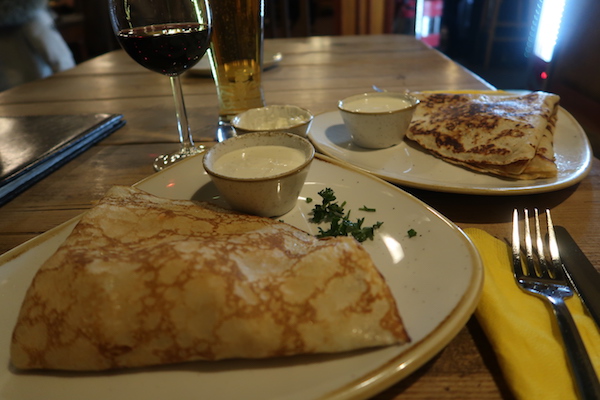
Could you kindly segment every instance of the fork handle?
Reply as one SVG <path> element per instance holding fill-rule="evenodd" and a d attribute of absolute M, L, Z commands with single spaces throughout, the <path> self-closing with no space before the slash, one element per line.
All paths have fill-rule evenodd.
<path fill-rule="evenodd" d="M 567 307 L 562 298 L 554 298 L 550 300 L 552 304 L 554 313 L 558 322 L 559 329 L 562 335 L 567 355 L 575 382 L 578 391 L 581 399 L 600 399 L 600 384 L 583 342 L 572 317 Z"/>

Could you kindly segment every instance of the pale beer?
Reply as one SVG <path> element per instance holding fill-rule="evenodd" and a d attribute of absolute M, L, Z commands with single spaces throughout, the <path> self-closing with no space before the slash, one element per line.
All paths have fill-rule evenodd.
<path fill-rule="evenodd" d="M 235 115 L 247 109 L 264 106 L 264 98 L 261 84 L 264 12 L 264 0 L 210 0 L 213 17 L 212 41 L 209 51 L 209 57 L 219 99 L 219 122 L 228 122 Z"/>

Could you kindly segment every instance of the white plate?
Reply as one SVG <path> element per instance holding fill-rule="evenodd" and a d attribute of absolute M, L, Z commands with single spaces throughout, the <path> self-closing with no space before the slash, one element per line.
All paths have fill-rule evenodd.
<path fill-rule="evenodd" d="M 9 346 L 11 333 L 26 289 L 38 268 L 67 236 L 76 222 L 71 221 L 30 241 L 0 257 L 0 367 L 0 398 L 21 399 L 103 399 L 234 399 L 340 399 L 369 397 L 406 376 L 429 360 L 449 342 L 464 325 L 472 313 L 479 298 L 483 277 L 482 266 L 477 252 L 471 242 L 456 226 L 420 201 L 390 184 L 367 174 L 341 167 L 334 162 L 315 159 L 296 207 L 280 219 L 316 234 L 317 227 L 308 222 L 310 211 L 320 199 L 317 192 L 331 186 L 340 200 L 346 200 L 354 218 L 366 216 L 365 224 L 384 222 L 373 241 L 365 241 L 365 246 L 389 284 L 409 333 L 413 340 L 411 344 L 335 355 L 304 356 L 265 360 L 234 360 L 215 362 L 194 362 L 181 365 L 106 373 L 83 374 L 42 372 L 38 373 L 17 373 L 9 367 Z M 139 188 L 161 196 L 180 199 L 211 199 L 218 193 L 202 169 L 201 155 L 183 161 L 139 183 Z M 374 214 L 357 211 L 364 205 L 378 209 Z M 409 229 L 417 230 L 418 235 L 410 239 L 406 234 Z M 304 200 L 311 196 L 315 201 L 309 204 Z"/>
<path fill-rule="evenodd" d="M 196 65 L 189 69 L 189 73 L 195 75 L 208 77 L 212 76 L 211 68 L 209 62 L 208 55 L 205 55 Z M 278 52 L 275 53 L 271 52 L 265 52 L 263 56 L 263 70 L 271 68 L 277 65 L 281 61 L 282 57 L 282 53 Z"/>
<path fill-rule="evenodd" d="M 591 147 L 585 132 L 574 118 L 565 109 L 559 108 L 557 125 L 554 140 L 558 176 L 554 178 L 531 180 L 513 180 L 475 172 L 446 162 L 433 156 L 413 142 L 406 140 L 395 147 L 378 150 L 367 150 L 354 145 L 338 111 L 329 112 L 315 116 L 308 134 L 309 138 L 321 152 L 342 161 L 346 162 L 394 183 L 416 188 L 445 192 L 485 195 L 510 195 L 548 192 L 568 187 L 582 180 L 590 170 L 592 157 Z"/>

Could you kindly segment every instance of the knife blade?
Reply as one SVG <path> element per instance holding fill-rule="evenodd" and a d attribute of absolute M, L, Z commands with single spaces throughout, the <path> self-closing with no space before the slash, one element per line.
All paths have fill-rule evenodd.
<path fill-rule="evenodd" d="M 585 255 L 565 228 L 561 226 L 555 226 L 555 233 L 558 241 L 559 251 L 565 271 L 585 307 L 600 329 L 600 274 Z"/>

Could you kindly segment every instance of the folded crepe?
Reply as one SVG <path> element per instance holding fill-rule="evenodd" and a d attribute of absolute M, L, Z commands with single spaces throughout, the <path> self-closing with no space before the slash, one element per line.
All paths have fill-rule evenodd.
<path fill-rule="evenodd" d="M 60 248 L 40 267 L 27 292 L 12 336 L 11 359 L 15 367 L 22 369 L 99 370 L 175 363 L 196 360 L 215 360 L 231 358 L 261 358 L 312 353 L 328 353 L 409 342 L 390 290 L 363 247 L 353 239 L 347 237 L 321 240 L 282 222 L 230 212 L 208 204 L 158 198 L 135 188 L 113 187 L 98 204 L 86 213 Z"/>
<path fill-rule="evenodd" d="M 460 93 L 454 94 L 448 93 L 416 94 L 421 101 L 417 107 L 406 137 L 416 142 L 422 147 L 443 160 L 477 171 L 517 179 L 534 179 L 555 177 L 557 173 L 554 154 L 553 142 L 559 99 L 558 95 L 542 92 L 535 92 L 525 95 L 496 95 Z"/>

